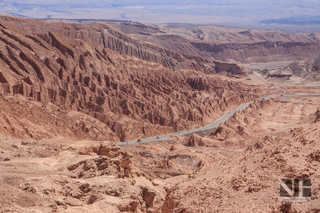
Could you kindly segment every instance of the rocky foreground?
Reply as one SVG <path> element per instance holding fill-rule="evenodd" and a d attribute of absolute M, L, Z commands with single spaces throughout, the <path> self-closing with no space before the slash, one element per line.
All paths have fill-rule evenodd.
<path fill-rule="evenodd" d="M 207 136 L 193 135 L 185 138 L 173 137 L 170 141 L 130 146 L 120 148 L 111 142 L 81 140 L 76 142 L 68 138 L 38 139 L 18 139 L 1 135 L 0 156 L 0 178 L 1 190 L 0 211 L 9 212 L 107 212 L 134 212 L 318 212 L 320 208 L 320 158 L 319 145 L 320 113 L 317 98 L 301 99 L 286 101 L 272 100 L 256 102 L 240 113 L 235 114 L 231 119 Z M 281 178 L 310 178 L 312 182 L 312 195 L 307 203 L 282 203 L 279 194 L 279 183 Z M 246 123 L 242 129 L 238 129 L 239 123 Z"/>
<path fill-rule="evenodd" d="M 113 143 L 107 142 L 82 141 L 78 143 L 65 145 L 57 141 L 24 141 L 14 140 L 1 137 L 3 142 L 1 146 L 2 153 L 11 155 L 16 153 L 14 158 L 6 157 L 1 164 L 1 212 L 87 212 L 91 211 L 96 212 L 159 212 L 166 192 L 164 187 L 155 183 L 132 165 L 132 155 L 123 151 Z"/>
<path fill-rule="evenodd" d="M 215 147 L 216 151 L 207 157 L 204 166 L 186 180 L 175 185 L 168 193 L 162 209 L 163 212 L 318 212 L 320 208 L 320 144 L 319 140 L 320 128 L 318 103 L 318 99 L 309 101 L 299 99 L 288 102 L 271 103 L 270 101 L 255 103 L 241 113 L 237 114 L 211 135 L 205 138 L 195 136 L 190 138 L 189 145 L 201 147 Z M 279 186 L 281 178 L 310 178 L 312 182 L 312 195 L 309 201 L 304 203 L 283 203 L 280 197 Z M 228 148 L 228 156 L 224 148 Z"/>

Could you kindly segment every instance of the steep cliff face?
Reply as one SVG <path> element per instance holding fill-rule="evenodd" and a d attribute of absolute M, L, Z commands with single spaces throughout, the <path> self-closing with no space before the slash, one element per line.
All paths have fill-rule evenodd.
<path fill-rule="evenodd" d="M 123 54 L 135 56 L 141 59 L 162 64 L 163 66 L 173 70 L 190 69 L 214 73 L 215 71 L 215 63 L 212 61 L 198 56 L 186 55 L 191 52 L 177 52 L 146 42 L 132 38 L 112 27 L 104 23 L 80 24 L 58 23 L 49 23 L 36 20 L 24 19 L 7 16 L 0 16 L 0 23 L 8 29 L 21 29 L 27 32 L 40 34 L 44 33 L 53 32 L 75 39 L 81 39 L 95 46 L 103 47 L 111 49 Z"/>
<path fill-rule="evenodd" d="M 151 26 L 133 23 L 110 23 L 115 27 L 125 33 L 133 33 L 135 38 L 146 41 L 171 50 L 209 59 L 224 60 L 229 59 L 244 63 L 259 62 L 291 61 L 300 60 L 305 60 L 314 57 L 319 54 L 320 50 L 319 35 L 315 33 L 308 34 L 290 33 L 292 34 L 279 31 L 269 31 L 247 30 L 232 28 L 228 28 L 204 26 L 185 29 L 166 28 L 162 26 Z"/>
<path fill-rule="evenodd" d="M 146 41 L 171 50 L 209 59 L 210 60 L 232 60 L 244 63 L 274 62 L 277 61 L 287 61 L 304 60 L 316 56 L 320 51 L 320 42 L 294 42 L 268 41 L 244 43 L 225 43 L 221 44 L 216 42 L 189 40 L 177 35 L 134 35 L 135 38 Z"/>
<path fill-rule="evenodd" d="M 147 24 L 136 22 L 107 22 L 112 26 L 116 27 L 118 29 L 122 32 L 126 34 L 147 34 L 162 33 L 166 33 L 160 29 L 157 25 Z"/>
<path fill-rule="evenodd" d="M 232 59 L 236 61 L 247 63 L 260 62 L 285 61 L 302 60 L 316 56 L 320 51 L 320 43 L 312 42 L 305 43 L 303 42 L 269 42 L 247 43 L 212 44 L 204 42 L 191 42 L 192 45 L 198 50 L 205 53 L 210 55 L 217 60 Z"/>
<path fill-rule="evenodd" d="M 225 43 L 254 43 L 267 41 L 274 42 L 302 42 L 307 43 L 314 42 L 318 42 L 320 34 L 318 33 L 287 33 L 282 31 L 274 30 L 265 31 L 263 30 L 258 30 L 235 28 L 229 27 L 207 26 L 199 26 L 184 24 L 172 24 L 150 25 L 141 23 L 133 22 L 107 22 L 111 25 L 118 29 L 127 34 L 158 35 L 178 35 L 182 37 L 191 41 L 194 40 L 199 40 L 208 42 Z"/>
<path fill-rule="evenodd" d="M 114 51 L 105 48 L 95 47 L 81 40 L 74 40 L 52 32 L 37 35 L 14 31 L 0 26 L 0 91 L 2 95 L 21 95 L 28 99 L 46 103 L 50 102 L 67 112 L 74 111 L 82 112 L 95 118 L 106 125 L 105 128 L 111 130 L 109 140 L 119 140 L 132 139 L 166 133 L 190 128 L 207 124 L 218 115 L 234 105 L 251 100 L 259 95 L 260 90 L 253 90 L 241 84 L 222 80 L 218 78 L 210 78 L 204 74 L 200 75 L 191 71 L 173 72 L 159 64 L 141 60 L 135 57 L 120 54 Z M 10 126 L 9 122 L 5 120 L 3 122 Z"/>
<path fill-rule="evenodd" d="M 162 47 L 169 49 L 173 51 L 179 52 L 199 57 L 203 57 L 208 59 L 210 60 L 214 60 L 214 57 L 208 53 L 205 52 L 197 49 L 195 46 L 193 46 L 189 40 L 179 35 L 172 35 L 164 33 L 148 34 L 143 31 L 138 34 L 131 34 L 130 36 L 139 40 L 142 40 L 156 45 Z"/>

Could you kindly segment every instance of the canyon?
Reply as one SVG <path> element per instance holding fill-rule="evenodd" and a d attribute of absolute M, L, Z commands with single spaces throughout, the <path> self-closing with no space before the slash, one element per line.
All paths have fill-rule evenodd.
<path fill-rule="evenodd" d="M 237 28 L 209 26 L 203 26 L 186 28 L 178 24 L 171 27 L 171 25 L 149 25 L 141 23 L 129 22 L 114 22 L 109 24 L 115 27 L 125 33 L 130 35 L 134 38 L 140 39 L 174 51 L 186 53 L 191 55 L 203 57 L 212 60 L 221 60 L 242 63 L 254 63 L 284 61 L 296 61 L 305 60 L 314 57 L 319 53 L 320 47 L 320 33 L 287 33 L 279 31 L 262 31 Z"/>
<path fill-rule="evenodd" d="M 163 66 L 173 70 L 191 69 L 208 73 L 215 73 L 215 67 L 219 67 L 220 63 L 215 63 L 211 60 L 207 60 L 207 59 L 169 50 L 153 44 L 132 38 L 113 27 L 105 23 L 76 24 L 62 23 L 48 23 L 36 20 L 31 20 L 7 16 L 0 16 L 1 23 L 3 27 L 11 28 L 24 31 L 30 33 L 40 34 L 52 32 L 53 33 L 57 33 L 66 37 L 83 40 L 92 45 L 117 51 L 121 54 L 130 55 L 152 62 L 161 63 Z M 242 68 L 235 64 L 228 64 L 229 71 L 242 72 Z"/>
<path fill-rule="evenodd" d="M 123 55 L 111 50 L 92 46 L 84 41 L 71 39 L 51 32 L 42 34 L 21 34 L 2 27 L 0 37 L 1 47 L 0 51 L 1 65 L 1 92 L 4 96 L 20 94 L 27 104 L 29 100 L 52 104 L 52 108 L 57 107 L 54 111 L 61 110 L 56 114 L 51 114 L 50 119 L 54 120 L 57 115 L 67 114 L 71 111 L 82 112 L 102 122 L 105 130 L 114 134 L 110 138 L 107 134 L 104 139 L 112 141 L 122 141 L 139 137 L 147 137 L 162 133 L 172 132 L 178 129 L 186 129 L 207 124 L 218 115 L 239 103 L 243 103 L 253 99 L 263 94 L 261 90 L 247 86 L 238 82 L 234 82 L 201 74 L 191 70 L 184 70 L 173 72 L 160 64 L 141 60 L 132 56 Z M 13 129 L 12 124 L 17 119 L 5 115 L 4 121 L 9 126 L 5 129 Z M 21 132 L 15 134 L 20 136 L 30 133 L 25 124 L 19 123 Z M 84 118 L 80 116 L 77 122 L 82 124 Z M 228 64 L 219 64 L 228 68 Z M 88 129 L 81 124 L 81 129 Z M 24 109 L 27 113 L 30 109 Z M 71 115 L 79 117 L 75 114 Z"/>
<path fill-rule="evenodd" d="M 320 212 L 320 172 L 319 135 L 320 131 L 319 66 L 319 34 L 293 34 L 276 31 L 263 31 L 211 26 L 155 25 L 132 22 L 100 22 L 90 23 L 73 20 L 56 22 L 27 19 L 0 15 L 0 212 L 133 212 L 137 213 L 208 212 Z M 279 195 L 279 183 L 282 178 L 301 179 L 307 178 L 312 181 L 311 196 L 300 202 L 284 202 Z M 207 126 L 245 103 L 247 107 L 235 113 L 217 127 L 195 132 L 191 130 Z M 173 135 L 165 139 L 161 136 L 177 132 L 188 132 L 181 136 Z M 158 139 L 147 143 L 142 142 L 153 137 Z M 279 61 L 278 69 L 269 68 Z M 251 69 L 242 64 L 259 67 Z M 125 141 L 137 141 L 128 145 Z"/>

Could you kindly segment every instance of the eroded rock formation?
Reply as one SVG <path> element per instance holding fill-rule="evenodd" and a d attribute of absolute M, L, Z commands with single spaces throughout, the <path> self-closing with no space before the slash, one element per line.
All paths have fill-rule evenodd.
<path fill-rule="evenodd" d="M 164 27 L 155 25 L 151 26 L 140 23 L 118 23 L 109 23 L 125 33 L 132 34 L 135 38 L 146 41 L 171 50 L 209 59 L 212 60 L 232 60 L 244 63 L 275 62 L 276 61 L 297 61 L 315 57 L 320 51 L 319 35 L 315 33 L 287 33 L 279 31 L 269 31 L 249 30 L 233 28 L 227 28 L 211 26 L 204 26 L 185 28 Z"/>
<path fill-rule="evenodd" d="M 215 67 L 220 65 L 212 61 L 198 56 L 187 55 L 188 52 L 183 53 L 174 51 L 146 42 L 132 38 L 121 32 L 115 28 L 105 23 L 78 24 L 60 23 L 47 23 L 42 21 L 18 18 L 9 16 L 0 16 L 0 21 L 1 25 L 7 28 L 12 29 L 24 30 L 25 32 L 40 34 L 52 32 L 71 38 L 84 40 L 92 45 L 114 50 L 122 54 L 131 55 L 144 60 L 162 64 L 163 66 L 172 70 L 191 69 L 208 73 L 215 73 Z M 237 69 L 240 68 L 235 64 L 231 64 L 228 66 L 232 66 Z"/>
<path fill-rule="evenodd" d="M 15 30 L 11 30 L 0 26 L 0 62 L 1 66 L 0 75 L 0 90 L 2 95 L 21 95 L 28 99 L 46 103 L 50 102 L 67 112 L 78 111 L 96 118 L 107 126 L 117 137 L 107 137 L 113 141 L 132 139 L 175 131 L 179 128 L 182 130 L 209 123 L 222 111 L 246 101 L 251 100 L 259 95 L 260 90 L 252 89 L 242 84 L 198 74 L 190 71 L 173 72 L 160 64 L 141 60 L 132 56 L 122 55 L 114 51 L 105 48 L 95 47 L 81 40 L 74 40 L 52 32 L 45 33 L 37 35 Z M 233 70 L 229 65 L 223 65 L 228 69 Z"/>
<path fill-rule="evenodd" d="M 319 111 L 316 112 L 297 120 L 303 120 L 308 124 L 303 127 L 292 129 L 286 133 L 282 132 L 282 137 L 277 137 L 269 135 L 264 137 L 257 137 L 252 141 L 265 140 L 265 143 L 257 143 L 250 145 L 247 149 L 235 154 L 231 157 L 222 158 L 217 155 L 211 155 L 202 167 L 192 175 L 189 175 L 188 180 L 177 184 L 169 190 L 164 204 L 161 211 L 165 213 L 178 212 L 213 212 L 217 211 L 226 212 L 250 212 L 254 211 L 271 212 L 303 212 L 316 211 L 320 208 L 319 197 L 320 190 L 319 171 L 320 158 L 318 136 L 320 132 L 318 119 Z M 294 178 L 298 179 L 307 178 L 312 180 L 312 195 L 306 203 L 290 203 L 285 204 L 279 194 L 279 181 L 283 178 Z M 253 108 L 258 109 L 267 108 L 270 102 L 258 102 L 253 105 L 245 112 L 248 116 L 237 115 L 230 121 L 223 125 L 218 134 L 233 137 L 237 135 L 244 137 L 248 132 L 250 123 L 254 129 L 261 131 L 262 129 L 253 124 L 252 116 L 254 113 Z M 244 127 L 245 131 L 237 129 L 237 124 Z M 247 116 L 252 121 L 245 126 Z M 221 143 L 227 142 L 231 138 L 225 138 Z M 293 112 L 286 112 L 293 116 Z M 218 153 L 223 151 L 219 148 Z"/>

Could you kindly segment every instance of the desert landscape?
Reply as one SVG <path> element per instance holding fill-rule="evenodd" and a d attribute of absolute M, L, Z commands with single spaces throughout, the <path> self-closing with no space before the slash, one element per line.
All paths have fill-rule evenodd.
<path fill-rule="evenodd" d="M 192 26 L 127 22 L 54 19 L 34 20 L 0 14 L 0 212 L 34 213 L 39 212 L 133 212 L 137 213 L 260 212 L 320 212 L 320 33 L 296 33 L 215 26 Z M 302 197 L 304 187 L 299 181 L 298 202 L 293 195 L 286 198 L 280 196 L 282 179 L 299 180 L 311 179 L 310 196 Z"/>

